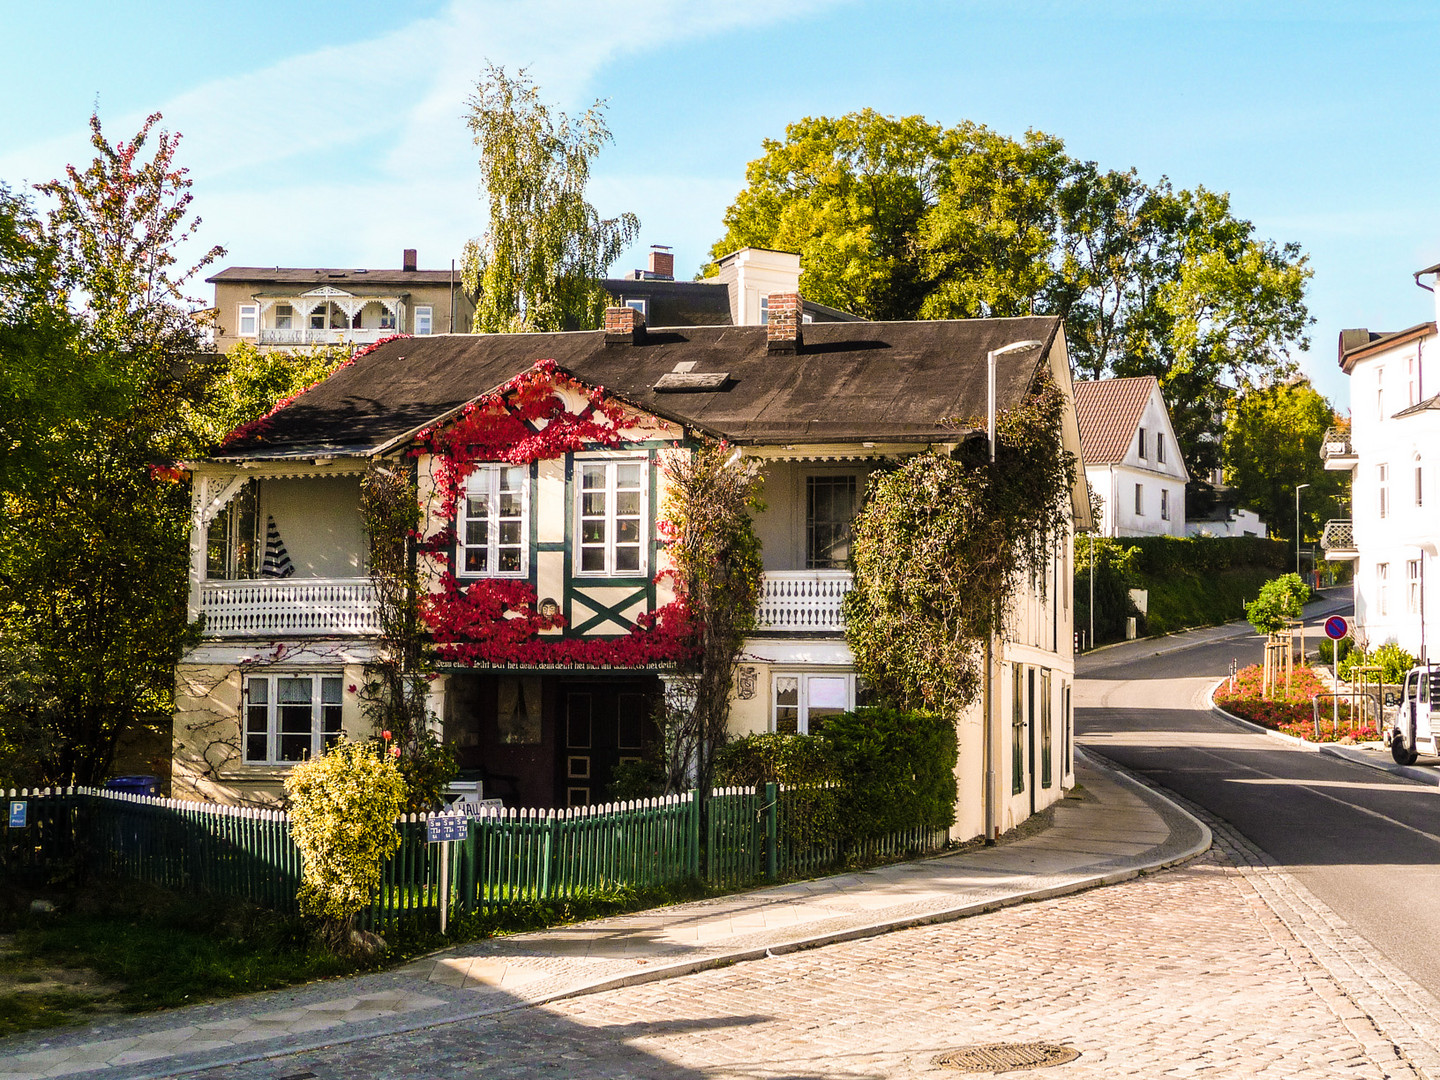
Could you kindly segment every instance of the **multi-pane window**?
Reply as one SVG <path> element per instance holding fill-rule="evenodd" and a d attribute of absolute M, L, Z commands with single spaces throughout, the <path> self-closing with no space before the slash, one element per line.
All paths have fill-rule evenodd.
<path fill-rule="evenodd" d="M 276 330 L 292 330 L 294 319 L 294 307 L 289 304 L 277 304 L 275 308 L 274 321 Z"/>
<path fill-rule="evenodd" d="M 783 734 L 811 734 L 819 730 L 827 717 L 841 714 L 855 708 L 855 679 L 847 674 L 780 673 L 772 677 L 772 731 Z"/>
<path fill-rule="evenodd" d="M 259 573 L 262 544 L 258 526 L 258 496 L 256 483 L 246 483 L 212 520 L 206 533 L 206 578 L 210 580 L 239 580 L 255 578 Z"/>
<path fill-rule="evenodd" d="M 1388 497 L 1388 464 L 1381 464 L 1377 466 L 1378 478 L 1378 509 L 1380 519 L 1388 517 L 1389 502 Z"/>
<path fill-rule="evenodd" d="M 521 576 L 527 572 L 528 534 L 527 524 L 528 490 L 525 468 L 520 465 L 483 465 L 473 473 L 467 483 L 459 532 L 459 572 L 463 575 L 492 576 Z"/>
<path fill-rule="evenodd" d="M 258 335 L 259 315 L 258 305 L 252 304 L 243 304 L 238 306 L 237 315 L 237 335 L 243 337 L 254 337 Z"/>
<path fill-rule="evenodd" d="M 1416 614 L 1420 613 L 1421 593 L 1421 566 L 1419 558 L 1406 561 L 1407 573 L 1407 609 L 1410 614 Z"/>
<path fill-rule="evenodd" d="M 1389 568 L 1388 563 L 1377 563 L 1376 568 L 1376 606 L 1380 616 L 1389 616 L 1388 587 Z"/>
<path fill-rule="evenodd" d="M 852 521 L 857 507 L 858 485 L 855 475 L 819 475 L 806 477 L 806 569 L 847 569 L 849 565 Z"/>
<path fill-rule="evenodd" d="M 429 335 L 433 333 L 433 306 L 416 306 L 414 313 L 414 333 L 418 336 Z"/>
<path fill-rule="evenodd" d="M 302 761 L 318 756 L 341 737 L 343 678 L 335 674 L 279 673 L 246 677 L 244 762 L 256 764 L 282 764 Z"/>
<path fill-rule="evenodd" d="M 645 461 L 579 461 L 579 521 L 580 529 L 579 574 L 630 575 L 643 573 L 645 566 L 644 542 L 647 486 Z"/>

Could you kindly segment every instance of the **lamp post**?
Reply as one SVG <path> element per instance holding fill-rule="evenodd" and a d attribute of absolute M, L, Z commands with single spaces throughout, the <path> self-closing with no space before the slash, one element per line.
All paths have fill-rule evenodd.
<path fill-rule="evenodd" d="M 987 632 L 984 647 L 983 709 L 985 714 L 984 733 L 984 755 L 986 766 L 985 789 L 985 844 L 995 844 L 999 829 L 997 774 L 995 758 L 1000 743 L 998 713 L 995 708 L 993 686 L 993 657 L 994 631 Z M 991 465 L 996 461 L 996 362 L 999 357 L 1042 346 L 1042 341 L 1030 339 L 1012 343 L 987 352 L 987 432 Z"/>
<path fill-rule="evenodd" d="M 1300 491 L 1312 485 L 1308 483 L 1304 483 L 1296 486 L 1295 492 L 1296 508 L 1296 556 L 1297 576 L 1301 576 L 1301 531 L 1300 508 Z"/>

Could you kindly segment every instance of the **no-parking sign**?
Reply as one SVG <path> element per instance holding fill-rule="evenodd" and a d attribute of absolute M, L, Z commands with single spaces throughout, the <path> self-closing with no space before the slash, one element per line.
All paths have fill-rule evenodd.
<path fill-rule="evenodd" d="M 1348 622 L 1342 615 L 1331 615 L 1325 622 L 1324 629 L 1328 638 L 1337 641 L 1347 636 L 1350 629 Z"/>

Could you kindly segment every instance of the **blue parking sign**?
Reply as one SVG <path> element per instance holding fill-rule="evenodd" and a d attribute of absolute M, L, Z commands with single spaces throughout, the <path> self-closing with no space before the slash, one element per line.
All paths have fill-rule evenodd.
<path fill-rule="evenodd" d="M 9 828 L 25 828 L 27 824 L 27 802 L 22 800 L 14 800 L 9 803 Z"/>

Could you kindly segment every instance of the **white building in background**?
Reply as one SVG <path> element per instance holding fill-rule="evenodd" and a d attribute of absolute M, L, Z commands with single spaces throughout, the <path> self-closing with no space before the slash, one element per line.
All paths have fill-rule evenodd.
<path fill-rule="evenodd" d="M 1440 347 L 1435 322 L 1425 322 L 1398 332 L 1378 333 L 1363 329 L 1341 331 L 1338 362 L 1350 379 L 1351 429 L 1330 431 L 1321 449 L 1326 468 L 1352 474 L 1351 518 L 1327 521 L 1322 541 L 1328 561 L 1353 561 L 1356 639 L 1370 647 L 1393 641 L 1418 658 L 1434 650 L 1440 628 L 1440 488 L 1435 479 L 1440 467 L 1440 367 L 1435 354 Z M 1416 282 L 1423 276 L 1440 279 L 1440 265 L 1418 272 Z"/>
<path fill-rule="evenodd" d="M 1075 383 L 1075 402 L 1087 482 L 1102 504 L 1100 534 L 1106 536 L 1186 535 L 1185 488 L 1189 478 L 1157 379 L 1147 376 Z"/>

